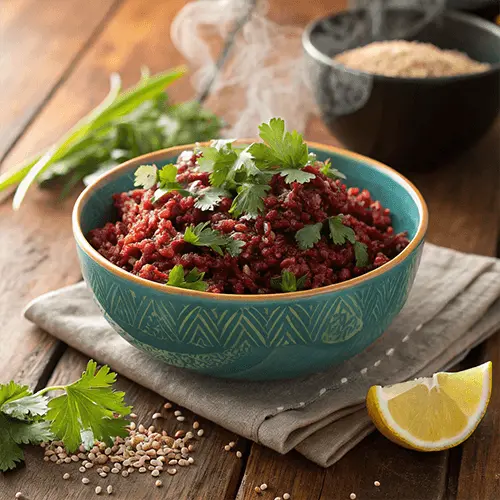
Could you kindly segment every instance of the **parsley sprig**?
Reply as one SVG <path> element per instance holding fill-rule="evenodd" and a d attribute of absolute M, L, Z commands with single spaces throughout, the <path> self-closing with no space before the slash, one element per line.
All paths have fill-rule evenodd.
<path fill-rule="evenodd" d="M 185 231 L 184 238 L 185 242 L 198 246 L 207 246 L 220 255 L 223 255 L 223 249 L 227 251 L 233 257 L 239 255 L 245 243 L 241 240 L 237 240 L 221 233 L 209 227 L 209 222 L 201 223 L 196 226 L 188 226 Z"/>
<path fill-rule="evenodd" d="M 36 444 L 53 439 L 62 440 L 69 452 L 75 451 L 82 442 L 87 449 L 93 446 L 96 441 L 104 441 L 111 444 L 117 436 L 127 435 L 125 418 L 132 409 L 123 402 L 124 393 L 115 391 L 112 387 L 116 380 L 116 374 L 110 371 L 109 366 L 104 366 L 97 370 L 97 364 L 90 360 L 80 379 L 69 385 L 47 387 L 34 394 L 29 388 L 11 381 L 7 384 L 0 384 L 0 471 L 5 471 L 13 468 L 24 459 L 22 444 Z M 65 394 L 49 400 L 45 395 L 48 391 L 62 390 Z"/>
<path fill-rule="evenodd" d="M 186 274 L 182 265 L 176 265 L 171 269 L 167 283 L 168 286 L 201 291 L 206 291 L 208 284 L 203 280 L 205 272 L 199 272 L 196 267 L 191 270 Z"/>
<path fill-rule="evenodd" d="M 293 292 L 301 290 L 304 286 L 305 282 L 307 278 L 307 274 L 297 279 L 295 275 L 291 272 L 286 270 L 282 270 L 281 276 L 277 277 L 271 278 L 271 287 L 279 291 L 284 292 Z"/>

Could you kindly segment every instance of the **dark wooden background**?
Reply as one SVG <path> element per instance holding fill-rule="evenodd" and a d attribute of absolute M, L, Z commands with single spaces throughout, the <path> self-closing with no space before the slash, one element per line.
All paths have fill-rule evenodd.
<path fill-rule="evenodd" d="M 107 92 L 109 72 L 120 71 L 126 87 L 136 81 L 142 64 L 156 72 L 183 62 L 169 40 L 169 25 L 186 0 L 0 0 L 0 169 L 6 169 L 52 142 L 99 102 Z M 359 500 L 493 500 L 500 499 L 500 393 L 495 390 L 485 421 L 464 445 L 450 451 L 422 455 L 398 447 L 375 432 L 328 470 L 317 467 L 294 452 L 283 456 L 245 440 L 237 439 L 243 458 L 222 451 L 222 446 L 236 437 L 209 422 L 203 422 L 206 434 L 195 454 L 196 464 L 171 477 L 163 474 L 164 488 L 155 491 L 151 476 L 109 477 L 101 483 L 114 485 L 116 499 L 255 499 L 254 487 L 266 481 L 270 488 L 263 498 L 271 499 L 288 491 L 294 500 L 318 500 L 347 499 L 353 491 Z M 70 225 L 70 213 L 75 197 L 56 204 L 52 194 L 33 190 L 19 213 L 12 213 L 9 200 L 0 204 L 0 383 L 13 379 L 37 388 L 79 377 L 87 359 L 29 324 L 20 314 L 25 304 L 37 295 L 81 280 Z M 475 148 L 436 171 L 411 177 L 427 199 L 431 214 L 429 241 L 483 255 L 496 255 L 499 232 L 499 199 L 500 123 Z M 93 499 L 95 489 L 81 485 L 79 472 L 73 472 L 71 480 L 62 481 L 62 474 L 73 467 L 42 462 L 41 448 L 27 450 L 26 465 L 0 477 L 0 500 L 11 498 L 21 489 L 30 499 Z M 273 0 L 269 16 L 280 23 L 304 26 L 310 19 L 343 7 L 343 0 Z M 120 383 L 139 416 L 146 421 L 162 404 L 162 398 L 122 378 Z M 473 353 L 465 363 L 471 365 L 490 359 L 496 367 L 500 366 L 500 338 L 497 334 Z M 327 143 L 337 143 L 317 119 L 309 123 L 306 139 Z M 191 98 L 195 93 L 185 78 L 169 92 L 176 101 Z M 168 430 L 180 425 L 173 418 L 164 423 Z M 494 368 L 494 385 L 500 384 L 500 372 Z M 372 486 L 375 480 L 382 482 L 379 488 Z M 97 474 L 91 475 L 95 487 Z"/>

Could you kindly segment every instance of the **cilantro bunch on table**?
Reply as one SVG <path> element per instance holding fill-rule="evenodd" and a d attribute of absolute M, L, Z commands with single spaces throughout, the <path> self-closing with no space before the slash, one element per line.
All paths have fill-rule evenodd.
<path fill-rule="evenodd" d="M 203 108 L 198 102 L 170 103 L 164 89 L 185 74 L 184 67 L 175 69 L 151 76 L 144 70 L 141 80 L 132 88 L 122 91 L 120 75 L 116 74 L 111 75 L 110 91 L 104 100 L 58 141 L 44 152 L 0 175 L 0 192 L 14 186 L 18 186 L 13 201 L 13 208 L 18 210 L 32 184 L 37 182 L 43 187 L 62 183 L 62 195 L 68 194 L 72 188 L 82 181 L 89 182 L 97 175 L 125 161 L 143 154 L 172 146 L 208 140 L 219 135 L 223 122 L 209 111 Z"/>
<path fill-rule="evenodd" d="M 88 449 L 92 447 L 96 441 L 104 441 L 111 445 L 117 436 L 127 436 L 125 425 L 129 424 L 125 418 L 132 409 L 123 402 L 124 393 L 116 391 L 112 387 L 116 380 L 116 374 L 110 371 L 109 366 L 104 366 L 99 369 L 94 361 L 90 360 L 80 379 L 71 384 L 45 388 L 33 394 L 27 386 L 18 384 L 12 381 L 7 384 L 0 384 L 0 471 L 5 471 L 13 468 L 24 459 L 23 444 L 35 444 L 56 439 L 62 441 L 69 452 L 73 452 L 82 444 Z M 62 395 L 49 400 L 45 395 L 48 391 L 64 391 Z"/>

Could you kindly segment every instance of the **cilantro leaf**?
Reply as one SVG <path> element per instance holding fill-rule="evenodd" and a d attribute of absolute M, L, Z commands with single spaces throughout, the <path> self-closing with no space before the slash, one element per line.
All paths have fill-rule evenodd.
<path fill-rule="evenodd" d="M 160 184 L 171 183 L 176 182 L 177 171 L 177 167 L 173 164 L 169 164 L 165 166 L 158 172 L 158 176 Z"/>
<path fill-rule="evenodd" d="M 167 285 L 170 286 L 201 291 L 206 291 L 208 284 L 202 280 L 205 273 L 201 272 L 194 268 L 188 272 L 186 276 L 184 276 L 184 268 L 181 264 L 175 266 L 170 271 Z"/>
<path fill-rule="evenodd" d="M 46 398 L 40 395 L 33 395 L 27 386 L 22 386 L 12 381 L 7 384 L 0 384 L 0 411 L 5 414 L 11 417 L 21 419 L 26 419 L 32 416 L 37 416 L 44 415 L 47 410 L 47 402 Z"/>
<path fill-rule="evenodd" d="M 291 271 L 283 270 L 280 277 L 271 278 L 271 287 L 280 291 L 285 292 L 294 292 L 302 289 L 307 278 L 307 274 L 297 279 L 295 275 Z"/>
<path fill-rule="evenodd" d="M 229 211 L 232 214 L 236 217 L 239 217 L 242 213 L 254 219 L 260 212 L 264 210 L 264 204 L 263 200 L 271 186 L 267 185 L 257 185 L 245 183 L 238 188 L 238 194 L 234 199 L 231 207 Z"/>
<path fill-rule="evenodd" d="M 10 420 L 0 412 L 0 471 L 3 472 L 16 467 L 16 462 L 24 461 L 24 454 L 22 449 L 16 442 L 11 434 L 10 425 Z"/>
<path fill-rule="evenodd" d="M 185 229 L 184 240 L 185 241 L 196 246 L 208 246 L 220 255 L 223 255 L 223 247 L 233 257 L 239 254 L 245 242 L 231 238 L 209 227 L 208 228 L 209 222 L 197 224 L 197 227 L 189 226 Z"/>
<path fill-rule="evenodd" d="M 141 187 L 145 189 L 149 189 L 153 187 L 157 182 L 157 178 L 158 170 L 155 165 L 141 165 L 134 173 L 135 178 L 134 182 L 134 186 Z"/>
<path fill-rule="evenodd" d="M 185 229 L 184 240 L 186 242 L 198 246 L 207 246 L 211 248 L 220 255 L 223 255 L 221 247 L 227 244 L 227 238 L 218 231 L 208 227 L 209 222 L 197 224 L 197 227 L 189 226 Z"/>
<path fill-rule="evenodd" d="M 337 169 L 331 166 L 331 162 L 328 158 L 324 163 L 322 167 L 320 168 L 320 172 L 324 175 L 335 180 L 336 179 L 346 179 L 346 176 L 341 172 Z"/>
<path fill-rule="evenodd" d="M 369 258 L 367 250 L 367 245 L 361 242 L 357 241 L 354 244 L 354 249 L 356 261 L 356 266 L 359 267 L 364 267 L 368 265 L 369 263 Z"/>
<path fill-rule="evenodd" d="M 356 242 L 355 233 L 353 229 L 343 224 L 341 216 L 333 216 L 328 219 L 330 233 L 333 243 L 337 245 L 341 245 L 348 241 L 353 244 Z"/>
<path fill-rule="evenodd" d="M 90 360 L 85 371 L 79 380 L 65 387 L 65 394 L 55 398 L 49 402 L 49 410 L 46 418 L 51 421 L 51 431 L 64 442 L 66 448 L 71 452 L 77 449 L 82 442 L 82 433 L 87 435 L 86 442 L 99 440 L 111 443 L 116 436 L 124 436 L 128 434 L 125 428 L 127 422 L 123 417 L 130 413 L 131 408 L 123 403 L 124 393 L 115 391 L 111 387 L 116 379 L 116 374 L 110 371 L 109 366 L 103 366 L 97 372 L 97 363 Z M 87 438 L 92 432 L 92 439 Z"/>
<path fill-rule="evenodd" d="M 316 177 L 315 174 L 311 173 L 298 169 L 285 169 L 280 172 L 281 176 L 285 177 L 285 181 L 289 184 L 293 182 L 297 182 L 303 184 L 308 182 Z"/>
<path fill-rule="evenodd" d="M 270 148 L 266 145 L 262 143 L 254 143 L 249 146 L 248 150 L 254 160 L 259 168 L 259 169 L 263 169 L 280 166 L 281 161 Z"/>
<path fill-rule="evenodd" d="M 237 140 L 235 139 L 220 139 L 216 140 L 212 140 L 210 143 L 211 147 L 213 147 L 219 151 L 223 149 L 229 145 L 233 145 L 231 144 Z"/>
<path fill-rule="evenodd" d="M 285 123 L 283 119 L 279 118 L 272 118 L 268 124 L 264 123 L 259 126 L 260 134 L 261 138 L 271 151 L 273 156 L 279 159 L 279 165 L 284 168 L 288 168 L 295 169 L 304 167 L 308 160 L 308 149 L 307 144 L 303 141 L 303 137 L 297 131 L 289 132 L 285 130 Z"/>
<path fill-rule="evenodd" d="M 300 249 L 305 250 L 313 247 L 321 238 L 321 230 L 324 224 L 320 222 L 315 224 L 306 225 L 295 234 L 295 238 L 297 242 Z"/>
<path fill-rule="evenodd" d="M 29 422 L 18 420 L 10 420 L 9 425 L 11 438 L 18 444 L 38 444 L 44 441 L 48 441 L 54 439 L 54 436 L 50 428 L 51 422 L 42 420 L 40 421 Z"/>
<path fill-rule="evenodd" d="M 229 192 L 221 188 L 212 187 L 208 187 L 203 189 L 198 192 L 198 197 L 195 203 L 195 207 L 203 211 L 209 211 L 214 210 L 215 207 L 220 204 L 220 203 L 224 197 L 230 197 L 231 195 Z"/>
<path fill-rule="evenodd" d="M 201 148 L 202 155 L 198 160 L 198 162 L 202 171 L 210 172 L 210 181 L 213 186 L 217 187 L 221 187 L 225 182 L 231 169 L 238 157 L 237 153 L 233 151 L 227 144 L 219 149 L 213 146 L 209 147 Z"/>

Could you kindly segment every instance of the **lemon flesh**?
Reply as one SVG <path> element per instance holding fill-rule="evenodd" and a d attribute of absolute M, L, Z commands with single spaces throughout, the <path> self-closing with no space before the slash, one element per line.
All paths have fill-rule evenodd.
<path fill-rule="evenodd" d="M 475 429 L 484 415 L 491 396 L 492 362 L 488 362 L 477 367 L 457 373 L 438 373 L 429 378 L 422 378 L 386 387 L 376 386 L 371 387 L 367 396 L 367 406 L 369 414 L 374 424 L 386 437 L 403 446 L 422 451 L 435 451 L 450 448 L 464 441 Z"/>

